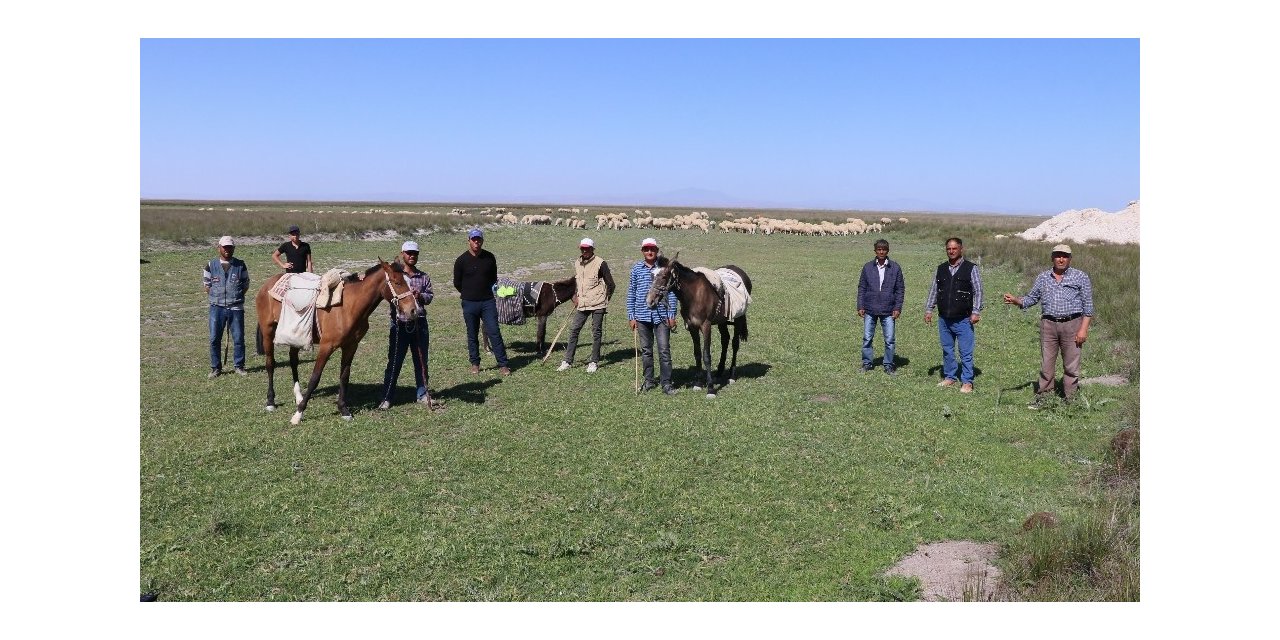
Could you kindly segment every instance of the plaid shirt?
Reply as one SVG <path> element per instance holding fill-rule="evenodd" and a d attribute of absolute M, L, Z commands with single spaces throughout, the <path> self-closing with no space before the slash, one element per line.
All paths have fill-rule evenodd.
<path fill-rule="evenodd" d="M 405 278 L 411 290 L 418 299 L 418 301 L 423 307 L 423 314 L 425 317 L 425 306 L 430 304 L 434 296 L 432 282 L 430 276 L 426 272 L 419 270 L 411 274 L 407 268 L 404 273 Z M 395 321 L 397 316 L 397 308 L 394 304 L 390 306 L 390 316 L 392 321 Z"/>
<path fill-rule="evenodd" d="M 675 317 L 677 309 L 677 299 L 674 292 L 668 291 L 665 301 L 660 302 L 655 308 L 651 309 L 646 305 L 646 300 L 653 278 L 652 270 L 640 259 L 634 265 L 630 273 L 630 278 L 627 293 L 627 314 L 628 320 L 635 320 L 652 324 L 658 323 Z"/>
<path fill-rule="evenodd" d="M 1044 271 L 1038 275 L 1029 293 L 1023 297 L 1021 308 L 1026 309 L 1038 303 L 1042 303 L 1042 312 L 1046 315 L 1061 317 L 1081 313 L 1086 316 L 1094 317 L 1094 311 L 1091 281 L 1088 275 L 1082 271 L 1068 266 L 1060 282 L 1054 278 L 1052 269 Z"/>

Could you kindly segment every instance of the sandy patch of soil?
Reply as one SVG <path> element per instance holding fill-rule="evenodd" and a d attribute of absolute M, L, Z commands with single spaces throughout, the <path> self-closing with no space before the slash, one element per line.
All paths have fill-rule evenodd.
<path fill-rule="evenodd" d="M 919 578 L 922 588 L 922 598 L 927 601 L 964 601 L 967 589 L 971 600 L 988 601 L 993 599 L 1002 574 L 992 563 L 997 556 L 997 545 L 963 541 L 944 541 L 921 545 L 911 554 L 904 558 L 888 570 L 885 574 Z"/>
<path fill-rule="evenodd" d="M 1081 379 L 1079 384 L 1084 385 L 1121 386 L 1129 384 L 1129 380 L 1123 376 L 1115 374 Z"/>

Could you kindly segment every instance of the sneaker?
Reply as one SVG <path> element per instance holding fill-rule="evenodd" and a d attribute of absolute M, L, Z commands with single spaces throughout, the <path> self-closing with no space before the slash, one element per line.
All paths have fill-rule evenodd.
<path fill-rule="evenodd" d="M 499 371 L 502 376 L 508 376 L 512 374 L 511 370 L 507 367 L 503 366 L 505 367 L 501 367 Z"/>
<path fill-rule="evenodd" d="M 377 407 L 378 410 L 388 410 L 391 406 L 390 401 L 384 400 Z"/>
<path fill-rule="evenodd" d="M 592 362 L 588 364 L 586 369 L 587 373 L 593 373 L 597 371 L 598 366 L 596 362 Z"/>
<path fill-rule="evenodd" d="M 479 365 L 471 365 L 471 369 L 470 370 L 472 374 L 477 374 L 481 371 Z"/>
<path fill-rule="evenodd" d="M 556 371 L 561 372 L 566 371 L 571 368 L 571 364 L 566 361 L 562 361 Z"/>
<path fill-rule="evenodd" d="M 896 368 L 894 367 L 886 367 L 884 370 L 887 375 L 892 376 L 896 376 Z"/>
<path fill-rule="evenodd" d="M 1048 404 L 1048 400 L 1045 394 L 1036 394 L 1036 395 L 1033 401 L 1027 405 L 1027 409 L 1034 410 L 1044 409 Z"/>
<path fill-rule="evenodd" d="M 956 384 L 956 380 L 947 378 L 937 384 L 938 387 L 948 387 L 952 386 Z"/>
<path fill-rule="evenodd" d="M 668 385 L 663 387 L 663 393 L 667 395 L 675 395 L 677 392 L 673 387 Z"/>
<path fill-rule="evenodd" d="M 872 372 L 873 368 L 872 366 L 868 364 L 864 364 L 861 369 L 863 373 L 867 373 Z"/>
<path fill-rule="evenodd" d="M 970 383 L 964 383 L 960 389 L 960 393 L 973 393 L 973 385 Z"/>
<path fill-rule="evenodd" d="M 657 384 L 653 381 L 645 380 L 640 388 L 640 392 L 648 391 L 657 388 Z"/>
<path fill-rule="evenodd" d="M 247 376 L 248 374 L 246 370 L 244 368 L 240 367 L 236 367 L 234 370 L 237 375 L 243 376 Z"/>
<path fill-rule="evenodd" d="M 433 403 L 430 394 L 424 394 L 424 395 L 416 399 L 416 403 L 421 404 L 428 407 L 431 407 Z"/>
<path fill-rule="evenodd" d="M 213 379 L 221 375 L 221 371 L 217 369 L 212 369 L 208 376 L 209 379 Z"/>

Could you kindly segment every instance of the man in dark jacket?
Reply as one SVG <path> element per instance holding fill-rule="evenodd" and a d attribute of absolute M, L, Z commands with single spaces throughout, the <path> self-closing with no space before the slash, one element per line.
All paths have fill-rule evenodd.
<path fill-rule="evenodd" d="M 453 284 L 460 295 L 464 321 L 466 326 L 468 353 L 472 374 L 480 372 L 480 356 L 478 334 L 482 323 L 498 365 L 500 373 L 505 376 L 511 374 L 503 340 L 498 325 L 497 308 L 493 289 L 497 282 L 498 273 L 496 256 L 483 248 L 484 239 L 482 230 L 473 227 L 468 233 L 468 250 L 457 258 L 454 265 Z"/>
<path fill-rule="evenodd" d="M 234 347 L 234 371 L 239 375 L 247 375 L 245 368 L 244 325 L 244 304 L 249 285 L 249 276 L 246 264 L 234 256 L 234 242 L 230 236 L 222 236 L 218 242 L 219 257 L 211 260 L 205 266 L 203 272 L 203 284 L 209 301 L 209 319 L 211 371 L 208 378 L 215 378 L 222 373 L 222 336 L 229 324 Z"/>
<path fill-rule="evenodd" d="M 864 265 L 858 284 L 857 305 L 858 316 L 864 319 L 862 351 L 862 371 L 867 372 L 872 370 L 873 349 L 872 345 L 877 323 L 881 324 L 884 344 L 883 368 L 888 375 L 895 375 L 895 325 L 901 311 L 905 296 L 905 286 L 903 274 L 899 264 L 888 259 L 889 243 L 884 239 L 878 239 L 874 244 L 875 258 Z"/>

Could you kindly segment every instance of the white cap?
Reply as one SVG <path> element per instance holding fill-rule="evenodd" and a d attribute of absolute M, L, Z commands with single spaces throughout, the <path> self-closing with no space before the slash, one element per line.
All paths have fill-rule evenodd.
<path fill-rule="evenodd" d="M 590 238 L 583 238 L 580 243 L 580 247 L 590 247 L 594 248 L 595 246 L 594 241 Z"/>
<path fill-rule="evenodd" d="M 419 251 L 418 244 L 414 241 L 410 240 L 403 243 L 401 249 L 402 252 L 413 251 Z"/>
<path fill-rule="evenodd" d="M 659 246 L 657 241 L 655 238 L 649 237 L 642 240 L 641 244 L 641 248 L 652 245 L 652 246 L 657 247 Z"/>
<path fill-rule="evenodd" d="M 234 246 L 234 242 L 231 236 L 225 235 L 220 238 L 218 242 L 218 246 Z"/>

